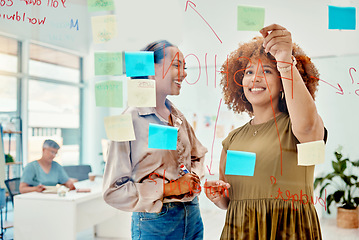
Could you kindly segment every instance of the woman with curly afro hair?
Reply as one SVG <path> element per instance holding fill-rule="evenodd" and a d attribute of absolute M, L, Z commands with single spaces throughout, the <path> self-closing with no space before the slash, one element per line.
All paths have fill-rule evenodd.
<path fill-rule="evenodd" d="M 298 239 L 314 240 L 321 239 L 321 233 L 318 217 L 313 202 L 313 184 L 314 166 L 299 166 L 297 162 L 297 144 L 322 140 L 326 141 L 327 132 L 315 106 L 314 95 L 317 89 L 319 73 L 311 61 L 297 45 L 292 43 L 291 33 L 280 25 L 274 24 L 260 29 L 261 37 L 257 37 L 248 43 L 240 44 L 238 49 L 231 53 L 227 61 L 222 65 L 222 84 L 225 103 L 236 113 L 247 112 L 252 118 L 248 123 L 230 132 L 227 138 L 222 142 L 223 146 L 220 162 L 220 173 L 219 180 L 206 182 L 206 196 L 220 208 L 227 210 L 226 221 L 222 232 L 221 239 L 234 239 L 259 240 Z M 227 150 L 251 152 L 256 154 L 254 176 L 225 175 Z"/>

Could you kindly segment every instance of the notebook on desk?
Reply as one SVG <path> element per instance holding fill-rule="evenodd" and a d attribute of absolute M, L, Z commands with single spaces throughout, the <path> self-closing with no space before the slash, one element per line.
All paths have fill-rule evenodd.
<path fill-rule="evenodd" d="M 57 192 L 59 187 L 57 186 L 44 186 L 45 188 L 45 190 L 41 192 L 44 193 L 48 193 L 57 194 Z"/>

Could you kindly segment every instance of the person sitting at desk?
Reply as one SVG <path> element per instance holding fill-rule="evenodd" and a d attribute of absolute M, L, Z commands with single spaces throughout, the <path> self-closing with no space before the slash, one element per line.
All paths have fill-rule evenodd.
<path fill-rule="evenodd" d="M 19 189 L 21 193 L 36 192 L 41 192 L 45 190 L 45 186 L 54 186 L 58 184 L 63 184 L 71 190 L 75 189 L 73 182 L 68 176 L 67 174 L 60 164 L 53 160 L 55 157 L 60 147 L 55 141 L 49 139 L 44 141 L 43 146 L 42 152 L 42 156 L 39 160 L 31 162 L 25 167 L 23 174 L 21 178 Z"/>

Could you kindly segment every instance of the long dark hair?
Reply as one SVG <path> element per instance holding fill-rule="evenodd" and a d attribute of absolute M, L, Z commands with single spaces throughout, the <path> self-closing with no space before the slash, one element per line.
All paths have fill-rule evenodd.
<path fill-rule="evenodd" d="M 154 63 L 157 64 L 161 62 L 161 61 L 164 57 L 164 50 L 165 48 L 174 46 L 176 46 L 166 40 L 158 40 L 147 45 L 145 48 L 141 49 L 141 51 L 150 51 L 154 52 Z M 136 77 L 131 77 L 131 79 L 148 79 L 148 76 L 138 76 Z"/>

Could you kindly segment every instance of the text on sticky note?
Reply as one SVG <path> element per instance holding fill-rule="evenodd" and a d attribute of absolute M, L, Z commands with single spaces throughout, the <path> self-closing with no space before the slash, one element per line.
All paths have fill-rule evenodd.
<path fill-rule="evenodd" d="M 95 92 L 96 106 L 111 107 L 122 107 L 123 105 L 123 87 L 122 82 L 118 81 L 104 81 L 95 84 Z"/>
<path fill-rule="evenodd" d="M 265 8 L 256 7 L 242 6 L 238 6 L 237 13 L 237 30 L 242 31 L 258 31 L 264 27 Z"/>
<path fill-rule="evenodd" d="M 156 105 L 156 84 L 155 80 L 145 79 L 135 79 L 131 80 L 128 80 L 127 84 L 128 88 L 128 104 L 129 106 L 140 107 L 155 107 Z"/>
<path fill-rule="evenodd" d="M 88 10 L 89 12 L 104 11 L 111 11 L 115 9 L 114 2 L 113 0 L 87 0 L 88 6 Z"/>
<path fill-rule="evenodd" d="M 94 60 L 95 58 L 95 75 L 121 75 L 123 74 L 123 70 L 122 53 L 120 52 L 112 52 L 114 53 L 108 52 L 97 52 L 99 53 L 95 53 Z"/>
<path fill-rule="evenodd" d="M 131 141 L 135 140 L 134 128 L 133 127 L 132 116 L 129 114 L 121 114 L 123 115 L 105 117 L 104 120 L 105 129 L 106 133 L 108 139 L 121 142 L 122 141 Z"/>
<path fill-rule="evenodd" d="M 107 42 L 117 36 L 117 29 L 116 16 L 114 15 L 107 15 L 103 16 L 95 16 L 91 17 L 92 29 L 93 39 L 94 43 L 103 43 Z"/>

